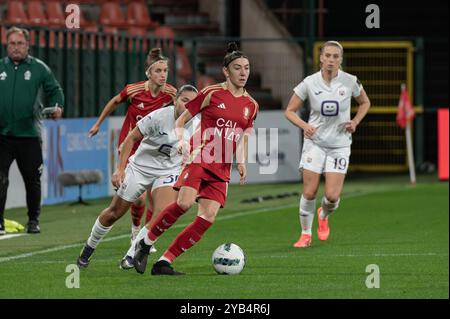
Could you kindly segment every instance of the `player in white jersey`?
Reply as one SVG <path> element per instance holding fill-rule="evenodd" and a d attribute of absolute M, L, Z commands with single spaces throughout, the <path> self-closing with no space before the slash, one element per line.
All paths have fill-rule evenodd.
<path fill-rule="evenodd" d="M 176 182 L 182 167 L 182 157 L 177 151 L 178 140 L 175 133 L 175 120 L 186 110 L 185 104 L 195 98 L 198 89 L 190 85 L 184 85 L 177 93 L 175 105 L 162 108 L 152 112 L 140 120 L 135 127 L 127 136 L 122 145 L 117 168 L 112 177 L 112 184 L 118 189 L 109 206 L 103 210 L 93 226 L 91 233 L 77 261 L 78 266 L 84 268 L 88 266 L 91 256 L 98 244 L 112 228 L 113 224 L 127 212 L 132 203 L 147 190 L 151 192 L 153 203 L 153 212 L 156 217 L 163 208 L 177 199 L 177 193 L 172 187 Z M 195 118 L 188 123 L 189 127 L 185 132 L 185 137 L 187 141 L 200 122 L 199 118 Z M 127 166 L 127 160 L 134 144 L 141 139 L 142 140 L 135 154 L 129 158 Z"/>
<path fill-rule="evenodd" d="M 357 77 L 340 70 L 343 57 L 343 49 L 340 43 L 336 41 L 328 41 L 323 45 L 320 55 L 321 71 L 307 77 L 296 87 L 285 112 L 286 118 L 304 131 L 304 140 L 299 169 L 303 170 L 303 191 L 299 206 L 300 223 L 302 228 L 301 236 L 294 246 L 299 248 L 311 246 L 311 229 L 315 213 L 316 197 L 320 182 L 321 174 L 325 175 L 325 193 L 321 201 L 321 206 L 317 209 L 318 219 L 318 240 L 327 240 L 329 235 L 328 216 L 338 208 L 345 177 L 348 167 L 351 150 L 352 136 L 358 125 L 367 113 L 370 107 L 370 101 Z M 308 122 L 302 120 L 296 113 L 308 98 L 311 110 Z M 356 114 L 351 120 L 351 100 L 352 96 L 360 106 Z"/>

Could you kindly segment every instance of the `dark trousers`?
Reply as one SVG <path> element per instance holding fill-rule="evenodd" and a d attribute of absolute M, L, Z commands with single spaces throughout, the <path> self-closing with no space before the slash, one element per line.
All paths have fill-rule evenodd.
<path fill-rule="evenodd" d="M 41 143 L 40 138 L 25 138 L 0 135 L 0 223 L 4 223 L 4 214 L 7 194 L 9 170 L 14 158 L 16 161 L 20 172 L 23 178 L 26 190 L 26 200 L 27 204 L 29 221 L 38 221 L 40 213 L 41 195 L 41 183 L 40 179 L 43 168 L 43 161 Z"/>

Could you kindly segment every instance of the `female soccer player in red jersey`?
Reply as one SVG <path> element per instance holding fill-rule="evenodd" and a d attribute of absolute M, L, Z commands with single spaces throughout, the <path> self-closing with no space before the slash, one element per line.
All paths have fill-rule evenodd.
<path fill-rule="evenodd" d="M 223 72 L 226 78 L 226 82 L 206 87 L 190 102 L 186 106 L 187 110 L 176 120 L 177 137 L 180 142 L 178 148 L 180 152 L 186 155 L 192 145 L 190 157 L 174 188 L 179 190 L 177 201 L 165 208 L 153 223 L 146 236 L 137 244 L 133 262 L 137 272 L 144 273 L 149 253 L 152 246 L 162 233 L 166 231 L 174 222 L 198 200 L 198 212 L 195 220 L 180 233 L 152 269 L 152 275 L 177 275 L 181 274 L 173 269 L 171 264 L 178 256 L 198 242 L 209 227 L 213 224 L 219 209 L 225 205 L 228 185 L 233 157 L 236 154 L 241 184 L 245 183 L 246 173 L 245 161 L 248 139 L 248 135 L 252 133 L 253 123 L 258 111 L 258 105 L 244 88 L 248 79 L 250 71 L 249 60 L 245 54 L 237 49 L 236 44 L 230 43 L 223 64 Z M 201 112 L 201 130 L 192 137 L 190 144 L 183 141 L 183 127 L 191 118 Z M 195 139 L 201 139 L 198 144 Z"/>
<path fill-rule="evenodd" d="M 126 116 L 120 132 L 119 141 L 119 153 L 122 144 L 128 133 L 135 128 L 137 122 L 151 112 L 172 103 L 175 99 L 176 92 L 176 88 L 167 83 L 168 69 L 168 59 L 161 55 L 161 48 L 155 48 L 149 51 L 146 62 L 146 74 L 149 80 L 126 85 L 124 89 L 117 95 L 112 98 L 106 105 L 98 119 L 89 131 L 89 136 L 91 137 L 97 134 L 101 124 L 107 116 L 116 110 L 121 102 L 128 101 L 128 106 Z M 131 238 L 133 241 L 140 229 L 141 219 L 145 209 L 145 192 L 131 207 L 132 227 Z M 146 219 L 150 220 L 152 215 L 151 204 L 151 196 L 149 196 L 149 206 Z M 139 147 L 140 140 L 134 146 L 130 154 L 131 157 Z"/>

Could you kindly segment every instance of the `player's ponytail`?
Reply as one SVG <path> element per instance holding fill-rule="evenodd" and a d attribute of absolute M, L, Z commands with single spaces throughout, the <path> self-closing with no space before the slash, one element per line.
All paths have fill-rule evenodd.
<path fill-rule="evenodd" d="M 248 58 L 241 50 L 240 52 L 237 45 L 235 42 L 231 42 L 229 43 L 228 44 L 226 54 L 223 61 L 223 66 L 226 67 L 234 60 L 241 57 L 249 59 Z"/>

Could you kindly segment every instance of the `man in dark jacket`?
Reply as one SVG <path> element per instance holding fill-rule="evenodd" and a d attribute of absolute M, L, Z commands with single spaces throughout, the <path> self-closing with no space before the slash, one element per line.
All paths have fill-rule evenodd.
<path fill-rule="evenodd" d="M 41 198 L 41 183 L 40 178 L 43 168 L 40 127 L 41 123 L 41 108 L 42 102 L 41 98 L 45 96 L 49 102 L 48 106 L 56 106 L 49 115 L 55 119 L 60 118 L 63 112 L 64 96 L 61 88 L 48 66 L 40 60 L 29 55 L 29 34 L 27 30 L 15 27 L 11 27 L 7 32 L 7 57 L 0 60 L 0 235 L 4 234 L 4 213 L 7 193 L 9 168 L 15 159 L 25 184 L 28 213 L 29 220 L 27 226 L 27 233 L 40 233 L 39 221 Z"/>

